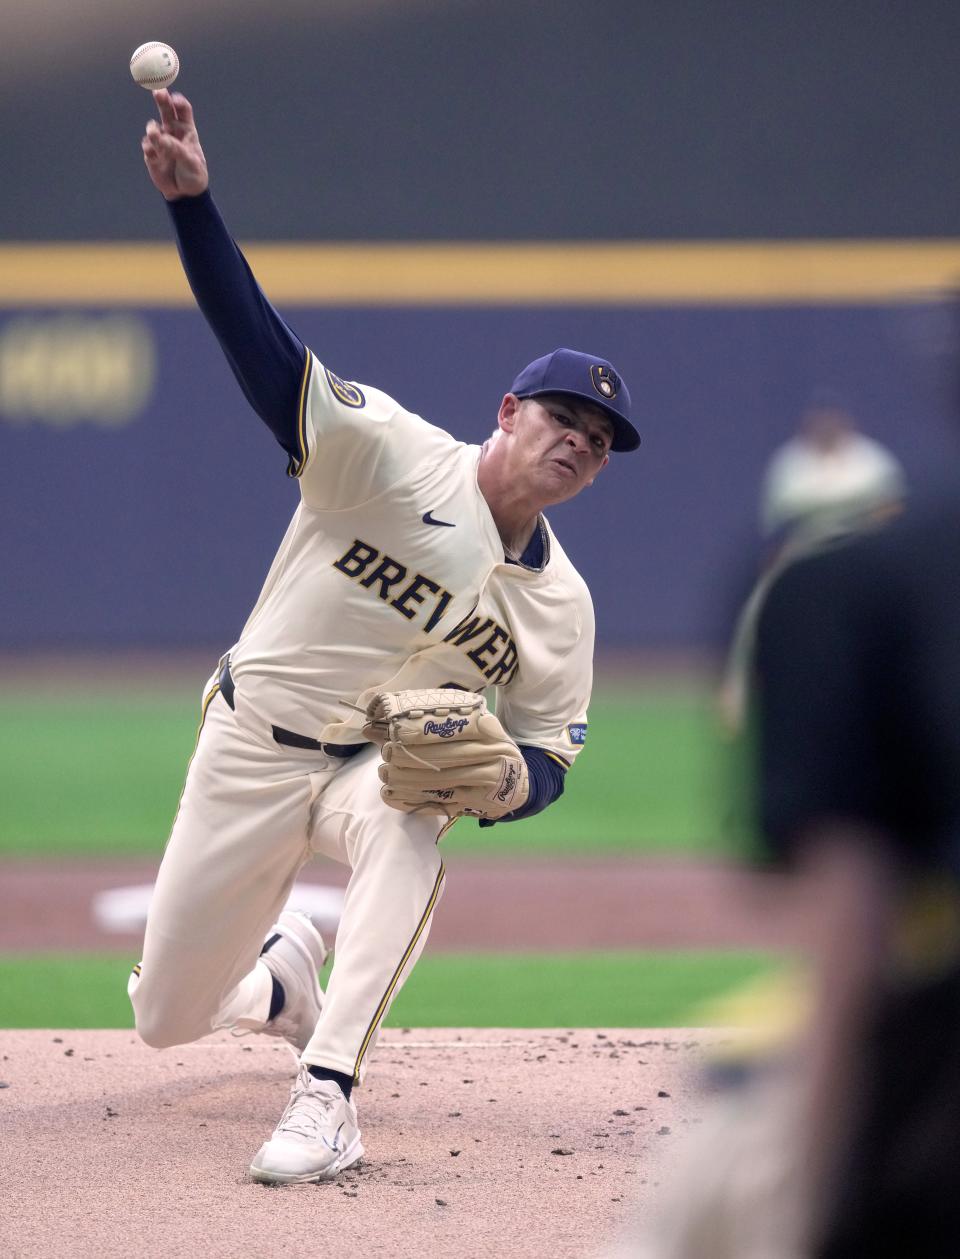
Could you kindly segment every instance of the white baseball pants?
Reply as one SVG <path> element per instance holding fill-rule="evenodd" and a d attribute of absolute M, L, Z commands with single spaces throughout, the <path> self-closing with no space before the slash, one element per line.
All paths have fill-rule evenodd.
<path fill-rule="evenodd" d="M 351 867 L 322 1014 L 301 1061 L 349 1074 L 359 1081 L 383 1019 L 424 947 L 445 874 L 436 845 L 443 819 L 401 813 L 384 804 L 379 795 L 378 750 L 373 747 L 347 760 L 276 744 L 269 724 L 246 707 L 238 687 L 232 712 L 212 679 L 205 691 L 201 729 L 150 906 L 141 963 L 128 986 L 139 1033 L 148 1044 L 163 1047 L 190 1042 L 224 1026 L 261 1026 L 268 1016 L 272 983 L 265 966 L 256 962 L 265 937 L 286 903 L 300 867 L 317 852 Z"/>

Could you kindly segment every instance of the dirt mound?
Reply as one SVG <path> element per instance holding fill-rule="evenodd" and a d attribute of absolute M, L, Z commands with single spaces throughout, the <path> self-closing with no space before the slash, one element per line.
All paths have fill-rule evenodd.
<path fill-rule="evenodd" d="M 157 1052 L 142 1045 L 130 1031 L 5 1031 L 0 1034 L 0 1119 L 3 1128 L 0 1251 L 11 1259 L 44 1259 L 55 1253 L 78 1259 L 279 1256 L 342 1253 L 416 1259 L 470 1259 L 494 1255 L 590 1259 L 621 1227 L 628 1214 L 644 1210 L 703 1106 L 697 1068 L 705 1045 L 723 1034 L 695 1031 L 431 1029 L 385 1031 L 366 1084 L 355 1092 L 367 1157 L 333 1184 L 268 1189 L 245 1179 L 249 1158 L 274 1125 L 286 1100 L 295 1065 L 285 1046 L 264 1038 L 217 1035 L 191 1046 Z"/>

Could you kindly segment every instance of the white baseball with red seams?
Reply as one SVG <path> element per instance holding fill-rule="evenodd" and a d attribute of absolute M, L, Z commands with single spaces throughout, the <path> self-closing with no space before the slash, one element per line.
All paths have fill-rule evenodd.
<path fill-rule="evenodd" d="M 149 41 L 139 46 L 132 55 L 130 61 L 130 71 L 134 81 L 147 90 L 153 90 L 168 87 L 176 80 L 181 65 L 176 51 L 168 44 L 157 41 Z"/>

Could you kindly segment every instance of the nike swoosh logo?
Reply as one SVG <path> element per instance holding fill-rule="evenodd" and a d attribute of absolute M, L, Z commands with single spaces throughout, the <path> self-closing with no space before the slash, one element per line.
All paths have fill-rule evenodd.
<path fill-rule="evenodd" d="M 333 1143 L 329 1142 L 325 1136 L 321 1138 L 323 1142 L 332 1152 L 337 1153 L 343 1152 L 340 1143 L 340 1135 L 344 1125 L 342 1122 L 338 1127 L 334 1136 Z"/>
<path fill-rule="evenodd" d="M 437 519 L 433 517 L 432 511 L 428 510 L 422 517 L 422 521 L 424 524 L 437 526 L 450 527 L 455 527 L 454 523 Z"/>

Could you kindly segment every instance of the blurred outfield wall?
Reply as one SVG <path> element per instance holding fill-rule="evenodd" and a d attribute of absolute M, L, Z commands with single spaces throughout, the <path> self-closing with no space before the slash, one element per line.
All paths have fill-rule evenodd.
<path fill-rule="evenodd" d="M 7 175 L 0 204 L 0 647 L 223 646 L 237 635 L 297 499 L 279 448 L 251 414 L 180 279 L 163 206 L 144 176 L 137 140 L 151 101 L 127 76 L 128 53 L 147 38 L 176 44 L 226 219 L 241 241 L 290 241 L 250 249 L 266 291 L 321 358 L 343 376 L 376 385 L 468 441 L 488 433 L 501 395 L 524 362 L 561 343 L 609 355 L 629 381 L 644 442 L 639 454 L 615 458 L 594 489 L 550 517 L 595 594 L 601 646 L 685 649 L 716 645 L 757 556 L 756 501 L 763 466 L 818 385 L 837 389 L 866 430 L 892 447 L 917 485 L 956 461 L 953 315 L 942 295 L 960 282 L 960 164 L 948 120 L 960 111 L 960 7 L 945 0 L 828 3 L 617 0 L 327 0 L 173 0 L 149 20 L 124 0 L 39 0 L 7 16 L 0 84 L 0 160 Z"/>
<path fill-rule="evenodd" d="M 866 428 L 900 454 L 914 483 L 929 480 L 957 455 L 944 398 L 951 312 L 935 302 L 897 303 L 876 288 L 877 267 L 947 268 L 960 265 L 960 250 L 877 254 L 858 280 L 855 266 L 835 297 L 798 300 L 795 288 L 810 286 L 811 262 L 789 282 L 789 251 L 778 248 L 765 261 L 785 296 L 758 304 L 734 269 L 727 274 L 725 299 L 706 303 L 647 294 L 651 268 L 626 248 L 620 261 L 635 268 L 633 300 L 506 304 L 493 293 L 488 303 L 423 301 L 396 305 L 278 304 L 305 340 L 341 376 L 378 386 L 467 441 L 482 441 L 493 426 L 500 398 L 521 365 L 560 343 L 598 351 L 618 364 L 632 391 L 644 444 L 636 454 L 616 456 L 592 489 L 550 514 L 557 532 L 594 590 L 601 646 L 685 649 L 716 645 L 725 633 L 724 611 L 756 561 L 756 490 L 772 445 L 788 436 L 812 387 L 827 382 L 840 389 Z M 0 311 L 0 647 L 225 646 L 237 635 L 296 502 L 298 488 L 284 476 L 286 458 L 243 399 L 210 332 L 181 290 L 173 246 L 145 252 L 140 268 L 157 267 L 156 289 L 170 304 L 150 307 L 122 298 L 129 257 L 112 280 L 109 260 L 97 259 L 98 277 L 58 305 L 11 306 Z M 290 281 L 271 251 L 250 251 L 269 291 L 304 287 L 299 264 Z M 495 288 L 497 258 L 481 260 L 488 290 Z M 306 274 L 323 275 L 325 262 L 305 256 Z M 420 259 L 417 283 L 429 290 L 430 268 Z M 820 274 L 823 285 L 837 284 L 828 258 Z M 722 270 L 732 260 L 723 250 L 710 255 Z"/>

